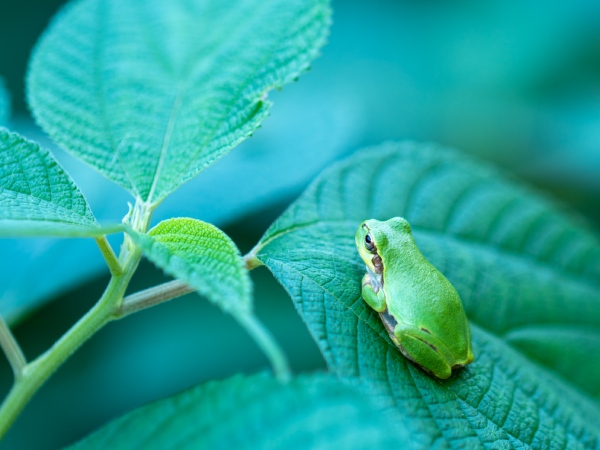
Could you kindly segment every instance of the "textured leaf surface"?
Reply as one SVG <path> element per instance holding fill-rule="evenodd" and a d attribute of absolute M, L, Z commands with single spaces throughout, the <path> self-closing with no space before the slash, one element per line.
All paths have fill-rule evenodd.
<path fill-rule="evenodd" d="M 84 0 L 72 3 L 58 16 L 39 44 L 32 60 L 28 81 L 29 100 L 37 120 L 56 141 L 143 200 L 156 203 L 254 132 L 268 113 L 270 103 L 266 98 L 267 92 L 293 80 L 306 70 L 324 42 L 329 22 L 330 11 L 326 0 L 240 0 L 233 2 L 209 1 Z"/>
<path fill-rule="evenodd" d="M 423 447 L 450 448 L 454 447 L 483 448 L 490 446 L 548 448 L 599 448 L 600 412 L 597 401 L 600 372 L 600 244 L 597 236 L 542 197 L 507 179 L 489 167 L 471 161 L 451 150 L 408 144 L 391 144 L 367 149 L 329 169 L 269 228 L 255 252 L 287 289 L 334 372 L 367 385 L 403 413 L 407 425 Z M 406 360 L 392 344 L 377 315 L 361 300 L 360 282 L 364 269 L 355 249 L 354 234 L 359 223 L 366 218 L 386 219 L 402 215 L 411 222 L 419 248 L 454 284 L 462 298 L 472 327 L 475 362 L 444 382 L 430 377 Z"/>
<path fill-rule="evenodd" d="M 0 234 L 5 236 L 40 235 L 92 236 L 102 234 L 102 230 L 98 225 L 86 201 L 71 179 L 48 152 L 35 143 L 27 140 L 19 135 L 0 128 Z"/>
<path fill-rule="evenodd" d="M 8 92 L 7 92 L 2 78 L 0 78 L 0 126 L 4 126 L 7 124 L 10 112 L 10 102 Z"/>
<path fill-rule="evenodd" d="M 177 395 L 142 407 L 118 419 L 70 448 L 75 449 L 260 449 L 345 449 L 410 448 L 408 437 L 392 431 L 392 426 L 370 401 L 336 380 L 320 375 L 299 377 L 286 384 L 279 383 L 270 377 L 262 374 L 251 376 L 236 376 L 226 380 L 209 382 Z"/>
<path fill-rule="evenodd" d="M 131 234 L 135 241 L 142 249 L 147 257 L 166 272 L 173 276 L 182 280 L 225 310 L 239 312 L 251 312 L 251 282 L 238 249 L 227 235 L 212 225 L 198 220 L 186 218 L 177 218 L 161 222 L 146 235 L 133 232 Z"/>

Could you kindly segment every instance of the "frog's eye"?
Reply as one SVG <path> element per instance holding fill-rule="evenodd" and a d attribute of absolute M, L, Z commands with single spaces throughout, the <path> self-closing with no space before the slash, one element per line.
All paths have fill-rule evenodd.
<path fill-rule="evenodd" d="M 371 235 L 369 234 L 368 233 L 365 237 L 365 246 L 368 251 L 371 252 L 375 250 L 375 247 L 374 242 Z"/>

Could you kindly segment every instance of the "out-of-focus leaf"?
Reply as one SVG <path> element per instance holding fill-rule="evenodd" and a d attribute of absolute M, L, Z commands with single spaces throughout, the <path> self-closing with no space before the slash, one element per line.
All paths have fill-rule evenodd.
<path fill-rule="evenodd" d="M 322 375 L 303 376 L 286 383 L 279 383 L 270 377 L 260 374 L 252 376 L 237 376 L 221 381 L 212 381 L 171 397 L 142 407 L 114 421 L 70 448 L 74 450 L 115 448 L 124 449 L 292 449 L 343 449 L 412 448 L 410 436 L 397 428 L 369 399 L 333 378 Z"/>
<path fill-rule="evenodd" d="M 227 235 L 213 225 L 198 220 L 187 218 L 174 218 L 162 222 L 145 234 L 130 231 L 130 235 L 148 258 L 170 275 L 180 279 L 226 311 L 230 312 L 251 313 L 252 309 L 251 294 L 251 285 L 248 272 L 241 257 L 239 250 Z"/>
<path fill-rule="evenodd" d="M 271 226 L 253 252 L 273 273 L 290 294 L 334 373 L 370 386 L 374 395 L 386 397 L 390 406 L 402 410 L 405 423 L 423 447 L 447 448 L 458 444 L 472 448 L 499 445 L 542 448 L 554 445 L 576 448 L 600 448 L 600 406 L 582 395 L 581 390 L 598 399 L 600 315 L 600 246 L 598 236 L 544 198 L 502 176 L 492 168 L 470 160 L 452 151 L 424 145 L 390 144 L 360 152 L 324 172 L 299 199 Z M 385 219 L 401 215 L 411 222 L 417 243 L 425 255 L 450 279 L 459 292 L 472 325 L 475 362 L 444 382 L 428 376 L 402 356 L 389 338 L 377 314 L 361 300 L 360 281 L 365 270 L 355 249 L 354 234 L 360 222 L 368 218 Z"/>
<path fill-rule="evenodd" d="M 56 19 L 37 47 L 32 60 L 28 81 L 29 100 L 37 120 L 54 140 L 144 201 L 157 203 L 183 183 L 214 162 L 254 132 L 267 115 L 271 104 L 266 97 L 268 92 L 294 80 L 307 69 L 324 43 L 330 20 L 330 10 L 327 0 L 239 0 L 234 3 L 216 1 L 81 0 L 71 3 Z"/>
<path fill-rule="evenodd" d="M 233 152 L 185 185 L 162 203 L 153 216 L 158 221 L 172 217 L 201 215 L 202 220 L 222 226 L 229 224 L 259 208 L 261 213 L 274 204 L 297 195 L 320 170 L 337 156 L 353 146 L 362 124 L 351 99 L 342 99 L 331 94 L 315 95 L 307 83 L 314 78 L 313 73 L 292 89 L 278 93 L 274 113 L 260 133 L 241 144 L 239 151 Z M 3 239 L 0 243 L 0 253 L 19 256 L 18 261 L 0 260 L 0 312 L 11 321 L 62 292 L 88 280 L 106 270 L 106 265 L 94 243 L 86 240 L 42 239 L 13 240 Z M 131 200 L 128 193 L 52 143 L 39 129 L 18 116 L 12 123 L 17 131 L 49 148 L 57 159 L 84 193 L 99 222 L 119 222 L 128 211 L 127 202 Z M 108 238 L 116 249 L 120 244 L 120 235 Z M 324 102 L 317 111 L 312 106 L 313 102 Z M 30 283 L 31 273 L 36 273 L 37 283 Z M 238 182 L 244 178 L 243 186 Z"/>
<path fill-rule="evenodd" d="M 0 128 L 0 235 L 7 236 L 57 235 L 62 236 L 97 236 L 104 233 L 97 223 L 85 199 L 73 182 L 47 150 L 43 149 L 37 144 L 5 129 Z"/>
<path fill-rule="evenodd" d="M 8 92 L 7 92 L 2 78 L 0 78 L 0 126 L 4 126 L 7 124 L 10 113 L 10 100 Z"/>

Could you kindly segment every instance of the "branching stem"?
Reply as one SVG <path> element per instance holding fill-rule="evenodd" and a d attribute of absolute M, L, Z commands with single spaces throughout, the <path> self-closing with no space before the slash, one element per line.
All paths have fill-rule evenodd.
<path fill-rule="evenodd" d="M 9 327 L 0 315 L 0 345 L 5 353 L 14 373 L 15 379 L 20 377 L 27 363 L 24 355 L 18 343 L 12 333 Z"/>
<path fill-rule="evenodd" d="M 103 295 L 97 304 L 84 316 L 61 338 L 48 350 L 33 361 L 23 366 L 11 390 L 0 408 L 0 439 L 4 436 L 18 415 L 33 395 L 54 372 L 76 350 L 103 326 L 115 317 L 114 313 L 119 310 L 125 290 L 141 258 L 141 251 L 135 249 L 127 254 L 121 274 L 112 277 Z"/>
<path fill-rule="evenodd" d="M 122 272 L 122 268 L 120 263 L 105 235 L 95 238 L 95 240 L 107 264 L 109 269 L 112 276 L 119 276 Z"/>
<path fill-rule="evenodd" d="M 196 290 L 178 279 L 137 293 L 124 298 L 125 291 L 141 259 L 141 251 L 126 233 L 119 258 L 114 253 L 105 236 L 96 238 L 96 242 L 109 267 L 112 277 L 104 293 L 96 305 L 47 351 L 28 364 L 22 351 L 4 320 L 0 316 L 0 345 L 6 354 L 15 374 L 15 382 L 10 392 L 0 407 L 0 440 L 4 436 L 16 418 L 34 394 L 45 382 L 66 360 L 73 353 L 108 322 L 186 294 Z M 290 370 L 285 354 L 271 335 L 256 318 L 252 313 L 234 311 L 232 314 L 254 339 L 270 361 L 277 378 L 283 382 L 290 379 Z M 125 225 L 144 234 L 148 228 L 153 207 L 138 200 Z M 248 269 L 256 267 L 262 263 L 252 253 L 245 258 Z"/>

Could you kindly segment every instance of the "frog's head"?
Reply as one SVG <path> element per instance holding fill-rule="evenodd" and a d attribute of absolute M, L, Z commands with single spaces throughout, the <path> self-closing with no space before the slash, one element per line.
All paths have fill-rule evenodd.
<path fill-rule="evenodd" d="M 380 221 L 373 219 L 365 220 L 359 227 L 355 236 L 356 245 L 359 253 L 362 259 L 369 269 L 375 273 L 382 273 L 383 269 L 382 254 L 388 246 L 390 241 L 395 241 L 399 235 L 410 235 L 411 231 L 410 226 L 406 220 L 400 217 L 396 217 L 385 221 Z"/>
<path fill-rule="evenodd" d="M 381 258 L 378 252 L 378 248 L 383 248 L 387 243 L 387 238 L 381 227 L 385 223 L 374 219 L 370 219 L 363 222 L 359 227 L 355 236 L 356 245 L 361 258 L 370 270 L 375 273 L 382 273 L 383 268 Z"/>

